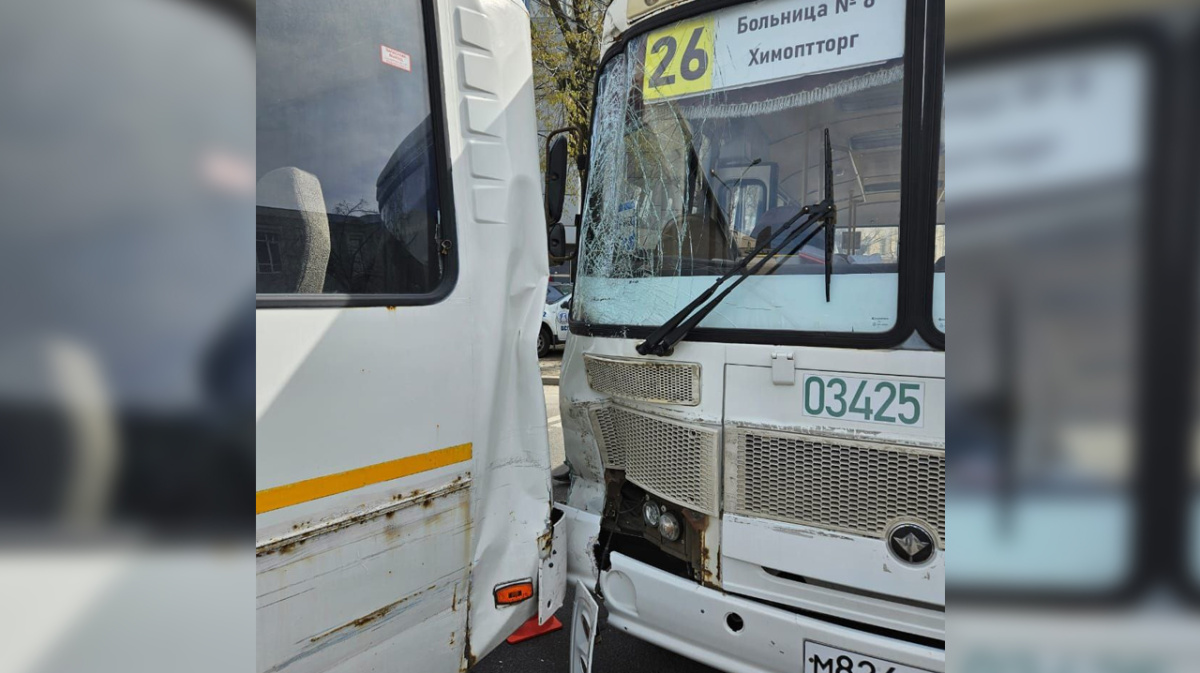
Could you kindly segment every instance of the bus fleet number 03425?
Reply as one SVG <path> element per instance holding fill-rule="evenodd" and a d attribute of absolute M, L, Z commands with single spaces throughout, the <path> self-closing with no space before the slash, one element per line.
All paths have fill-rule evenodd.
<path fill-rule="evenodd" d="M 801 378 L 803 390 L 803 413 L 807 416 L 912 427 L 923 427 L 924 382 L 916 381 L 896 381 L 804 372 Z"/>

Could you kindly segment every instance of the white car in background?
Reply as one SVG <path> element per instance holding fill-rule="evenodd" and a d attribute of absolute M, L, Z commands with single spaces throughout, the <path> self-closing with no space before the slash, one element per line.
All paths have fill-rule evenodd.
<path fill-rule="evenodd" d="M 547 291 L 547 297 L 543 312 L 543 324 L 539 332 L 537 343 L 537 352 L 539 358 L 548 354 L 554 346 L 565 342 L 569 332 L 569 314 L 571 294 L 565 294 L 553 285 L 549 285 Z"/>

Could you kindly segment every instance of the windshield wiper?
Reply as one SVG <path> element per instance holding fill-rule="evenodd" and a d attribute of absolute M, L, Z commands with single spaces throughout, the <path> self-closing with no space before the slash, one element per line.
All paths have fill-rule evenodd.
<path fill-rule="evenodd" d="M 825 269 L 826 301 L 830 298 L 833 240 L 833 230 L 836 224 L 836 208 L 833 197 L 832 168 L 832 156 L 828 128 L 824 132 L 824 156 L 825 190 L 824 199 L 818 204 L 804 207 L 782 225 L 778 234 L 767 228 L 761 233 L 758 244 L 728 271 L 685 307 L 660 326 L 643 342 L 635 347 L 641 355 L 667 356 L 671 354 L 675 345 L 700 322 L 744 280 L 757 272 L 769 261 L 785 249 L 793 251 L 803 248 L 820 230 L 825 229 Z M 716 294 L 719 287 L 734 276 L 738 276 L 721 294 Z M 785 234 L 777 244 L 772 245 L 779 234 Z M 750 265 L 758 257 L 757 263 Z M 803 217 L 803 222 L 796 224 Z"/>

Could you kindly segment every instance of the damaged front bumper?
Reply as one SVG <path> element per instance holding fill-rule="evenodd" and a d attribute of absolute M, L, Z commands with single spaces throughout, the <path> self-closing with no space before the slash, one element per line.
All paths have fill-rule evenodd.
<path fill-rule="evenodd" d="M 731 673 L 794 673 L 808 670 L 803 661 L 805 640 L 937 673 L 945 671 L 945 650 L 858 630 L 707 588 L 614 552 L 610 556 L 610 567 L 600 574 L 600 585 L 604 598 L 610 626 L 692 659 Z"/>

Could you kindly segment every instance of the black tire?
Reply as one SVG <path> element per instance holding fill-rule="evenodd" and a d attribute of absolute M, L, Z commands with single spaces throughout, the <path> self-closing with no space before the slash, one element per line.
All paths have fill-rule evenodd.
<path fill-rule="evenodd" d="M 553 339 L 550 330 L 543 324 L 539 333 L 537 341 L 537 354 L 539 358 L 545 357 L 551 351 L 553 344 Z"/>

